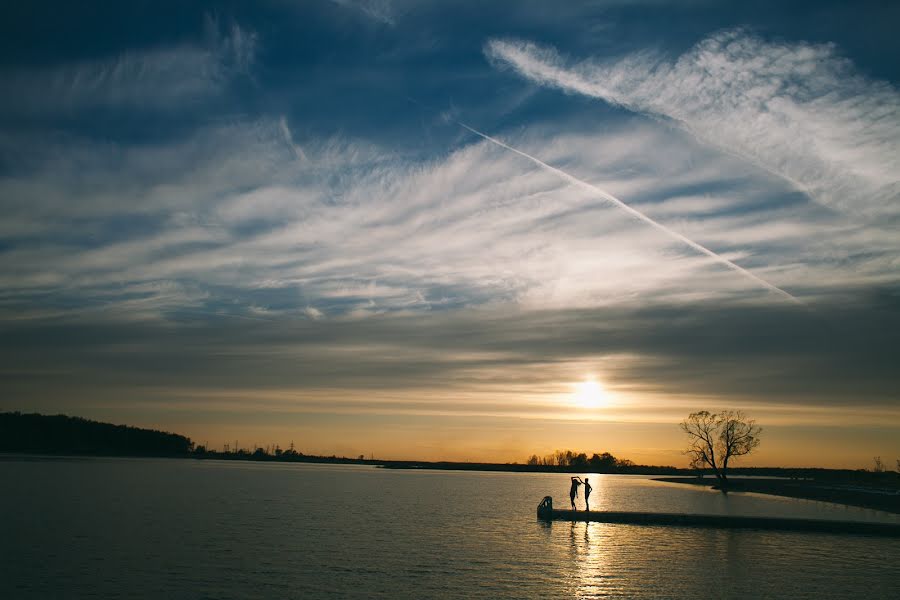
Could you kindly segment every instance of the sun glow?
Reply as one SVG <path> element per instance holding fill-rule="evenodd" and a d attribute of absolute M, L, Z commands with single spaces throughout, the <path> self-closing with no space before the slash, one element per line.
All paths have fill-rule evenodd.
<path fill-rule="evenodd" d="M 574 403 L 581 408 L 592 409 L 605 407 L 609 405 L 609 397 L 602 385 L 593 378 L 589 378 L 582 382 L 575 384 L 575 391 L 573 395 Z"/>

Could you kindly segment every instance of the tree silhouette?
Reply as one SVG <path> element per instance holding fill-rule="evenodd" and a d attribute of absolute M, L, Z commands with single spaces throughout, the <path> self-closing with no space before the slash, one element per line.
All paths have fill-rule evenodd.
<path fill-rule="evenodd" d="M 106 423 L 62 415 L 23 414 L 18 412 L 0 413 L 0 452 L 129 456 L 186 456 L 194 450 L 194 443 L 187 437 L 167 432 Z"/>
<path fill-rule="evenodd" d="M 707 411 L 692 412 L 679 426 L 689 436 L 689 447 L 685 452 L 691 459 L 691 466 L 696 469 L 705 465 L 711 468 L 723 490 L 728 486 L 727 472 L 730 459 L 748 454 L 760 444 L 759 436 L 762 430 L 755 422 L 739 411 L 725 411 L 714 413 Z"/>

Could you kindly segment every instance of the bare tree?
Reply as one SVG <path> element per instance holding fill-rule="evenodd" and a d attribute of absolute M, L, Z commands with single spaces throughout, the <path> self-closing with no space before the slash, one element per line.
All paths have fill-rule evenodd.
<path fill-rule="evenodd" d="M 881 473 L 885 471 L 884 463 L 879 455 L 873 458 L 874 465 L 873 472 L 877 473 Z"/>
<path fill-rule="evenodd" d="M 725 411 L 714 413 L 707 411 L 692 412 L 679 426 L 689 436 L 689 447 L 685 452 L 691 459 L 691 466 L 696 467 L 706 465 L 712 469 L 722 489 L 726 488 L 728 483 L 727 476 L 729 461 L 736 457 L 748 454 L 760 444 L 759 436 L 762 430 L 755 422 L 739 411 Z"/>

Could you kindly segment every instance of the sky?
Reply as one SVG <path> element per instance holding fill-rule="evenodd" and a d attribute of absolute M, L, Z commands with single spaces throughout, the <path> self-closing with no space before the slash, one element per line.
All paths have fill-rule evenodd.
<path fill-rule="evenodd" d="M 679 422 L 696 410 L 743 410 L 764 428 L 761 447 L 739 465 L 871 468 L 873 457 L 900 458 L 900 97 L 900 4 L 880 2 L 409 2 L 398 0 L 74 3 L 4 2 L 0 21 L 0 410 L 65 414 L 176 431 L 213 447 L 294 444 L 302 452 L 383 458 L 516 461 L 562 449 L 604 452 L 648 464 L 687 465 Z"/>

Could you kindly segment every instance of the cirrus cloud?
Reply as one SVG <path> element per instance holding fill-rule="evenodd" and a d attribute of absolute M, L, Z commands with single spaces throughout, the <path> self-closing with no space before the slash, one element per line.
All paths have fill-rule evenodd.
<path fill-rule="evenodd" d="M 591 59 L 573 64 L 551 48 L 524 41 L 493 39 L 486 44 L 485 53 L 496 64 L 509 67 L 533 82 L 596 98 L 633 111 L 673 120 L 700 140 L 749 161 L 788 180 L 820 202 L 837 209 L 867 215 L 896 217 L 900 188 L 900 93 L 888 83 L 866 79 L 830 45 L 768 42 L 738 29 L 712 35 L 675 60 L 649 50 L 615 59 Z"/>

